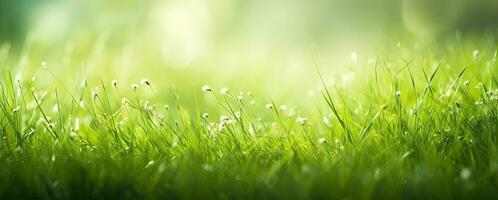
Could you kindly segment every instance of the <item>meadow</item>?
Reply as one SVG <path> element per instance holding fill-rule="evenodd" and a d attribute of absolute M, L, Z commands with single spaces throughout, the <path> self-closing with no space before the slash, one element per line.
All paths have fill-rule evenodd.
<path fill-rule="evenodd" d="M 119 79 L 113 72 L 90 73 L 84 70 L 84 59 L 70 61 L 77 66 L 63 72 L 50 61 L 41 60 L 35 51 L 16 58 L 4 47 L 0 53 L 0 130 L 0 199 L 494 199 L 498 198 L 498 70 L 496 41 L 491 37 L 477 37 L 426 44 L 389 41 L 369 59 L 352 52 L 342 72 L 333 73 L 321 60 L 325 55 L 308 51 L 306 71 L 312 78 L 270 82 L 260 81 L 259 76 L 278 78 L 281 74 L 274 72 L 242 75 L 221 83 L 216 73 L 193 72 L 181 78 L 165 78 L 162 71 L 143 68 L 145 78 L 138 73 Z M 108 53 L 102 62 L 119 56 Z M 301 85 L 317 85 L 305 90 Z"/>

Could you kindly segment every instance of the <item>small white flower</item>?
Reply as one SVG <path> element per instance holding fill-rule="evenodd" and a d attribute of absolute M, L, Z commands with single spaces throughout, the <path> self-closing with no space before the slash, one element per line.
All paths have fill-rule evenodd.
<path fill-rule="evenodd" d="M 454 93 L 455 92 L 451 89 L 450 89 L 445 92 L 445 96 L 449 97 L 453 95 Z"/>
<path fill-rule="evenodd" d="M 239 95 L 238 97 L 237 95 L 237 99 L 238 101 L 242 101 L 243 100 L 243 96 Z"/>
<path fill-rule="evenodd" d="M 290 117 L 294 116 L 294 111 L 295 113 L 294 109 L 291 109 L 288 113 L 288 117 Z"/>
<path fill-rule="evenodd" d="M 328 117 L 327 116 L 323 116 L 323 118 L 322 119 L 326 126 L 327 125 L 328 127 L 332 127 L 332 125 Z"/>
<path fill-rule="evenodd" d="M 222 123 L 219 123 L 218 127 L 218 131 L 224 131 L 226 127 L 225 122 L 220 122 Z"/>
<path fill-rule="evenodd" d="M 208 92 L 212 91 L 212 88 L 210 86 L 206 85 L 205 84 L 202 88 L 202 91 Z"/>
<path fill-rule="evenodd" d="M 135 83 L 136 84 L 132 84 L 131 87 L 133 90 L 134 91 L 135 91 L 139 88 L 137 87 L 141 87 L 139 85 Z"/>
<path fill-rule="evenodd" d="M 221 118 L 219 119 L 221 124 L 222 123 L 223 123 L 229 120 L 230 119 L 226 116 L 223 115 L 219 117 Z"/>
<path fill-rule="evenodd" d="M 256 102 L 255 100 L 251 100 L 250 102 L 253 106 Z"/>
<path fill-rule="evenodd" d="M 98 98 L 98 94 L 97 90 L 92 90 L 91 94 L 94 101 L 95 100 Z"/>
<path fill-rule="evenodd" d="M 202 118 L 207 119 L 209 117 L 208 113 L 202 113 L 202 116 L 201 114 Z"/>
<path fill-rule="evenodd" d="M 121 102 L 123 106 L 127 105 L 128 103 L 128 99 L 124 98 L 122 98 Z"/>
<path fill-rule="evenodd" d="M 81 100 L 79 103 L 79 105 L 81 108 L 85 107 L 85 102 Z"/>
<path fill-rule="evenodd" d="M 399 90 L 397 91 L 396 92 L 396 96 L 399 97 L 400 97 L 401 93 Z"/>
<path fill-rule="evenodd" d="M 479 50 L 475 49 L 477 50 L 474 50 L 472 54 L 474 59 L 476 59 L 477 58 L 479 54 Z"/>
<path fill-rule="evenodd" d="M 132 84 L 132 88 L 135 92 L 139 87 L 139 85 L 137 84 Z"/>
<path fill-rule="evenodd" d="M 221 87 L 220 94 L 226 94 L 230 91 L 229 90 L 227 87 L 223 87 L 222 89 Z"/>
<path fill-rule="evenodd" d="M 140 83 L 144 85 L 151 86 L 151 84 L 149 80 L 147 79 L 141 79 Z"/>
<path fill-rule="evenodd" d="M 16 113 L 20 110 L 20 107 L 18 106 L 16 106 L 13 110 L 12 112 L 15 114 Z"/>
<path fill-rule="evenodd" d="M 58 104 L 54 104 L 53 109 L 52 107 L 52 112 L 57 113 L 59 110 L 59 105 Z"/>
<path fill-rule="evenodd" d="M 41 65 L 42 69 L 47 69 L 48 67 L 48 65 L 46 61 L 42 61 L 44 62 L 41 62 Z"/>
<path fill-rule="evenodd" d="M 471 81 L 468 80 L 464 81 L 463 85 L 464 83 L 464 86 L 467 86 L 471 83 L 469 82 Z"/>
<path fill-rule="evenodd" d="M 351 60 L 356 63 L 358 59 L 358 56 L 356 52 L 352 52 L 351 55 Z"/>
<path fill-rule="evenodd" d="M 117 80 L 112 80 L 111 84 L 113 88 L 117 88 Z"/>
<path fill-rule="evenodd" d="M 265 108 L 268 109 L 273 109 L 273 105 L 271 103 L 267 103 L 269 104 L 266 104 Z"/>
<path fill-rule="evenodd" d="M 322 137 L 323 138 L 319 138 L 318 142 L 321 144 L 322 144 L 326 143 L 326 139 Z"/>
<path fill-rule="evenodd" d="M 298 116 L 297 121 L 300 125 L 304 125 L 307 124 L 308 120 L 306 117 L 299 117 Z"/>
<path fill-rule="evenodd" d="M 76 132 L 78 132 L 80 128 L 80 123 L 79 118 L 77 118 L 75 119 L 74 130 Z"/>
<path fill-rule="evenodd" d="M 241 112 L 235 112 L 235 117 L 239 119 L 241 118 Z"/>

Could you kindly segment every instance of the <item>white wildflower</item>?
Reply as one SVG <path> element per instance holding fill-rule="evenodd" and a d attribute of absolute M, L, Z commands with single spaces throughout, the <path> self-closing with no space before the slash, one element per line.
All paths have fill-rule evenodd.
<path fill-rule="evenodd" d="M 229 93 L 229 89 L 227 87 L 223 87 L 222 89 L 221 87 L 220 94 L 225 94 Z"/>
<path fill-rule="evenodd" d="M 299 117 L 298 116 L 297 121 L 300 125 L 304 125 L 307 124 L 308 120 L 306 117 Z"/>
<path fill-rule="evenodd" d="M 52 112 L 57 113 L 59 110 L 59 105 L 58 104 L 54 104 L 54 106 L 52 108 Z"/>
<path fill-rule="evenodd" d="M 151 84 L 149 80 L 147 79 L 141 79 L 140 83 L 144 85 L 151 86 Z"/>
<path fill-rule="evenodd" d="M 223 115 L 219 117 L 221 118 L 219 119 L 220 123 L 223 123 L 229 120 L 230 119 L 226 116 Z"/>
<path fill-rule="evenodd" d="M 139 85 L 137 84 L 132 84 L 132 88 L 134 92 L 135 91 L 139 88 Z"/>
<path fill-rule="evenodd" d="M 273 105 L 270 103 L 269 103 L 265 105 L 265 108 L 268 109 L 273 109 Z"/>
<path fill-rule="evenodd" d="M 463 85 L 464 83 L 464 86 L 467 86 L 471 83 L 469 82 L 471 81 L 468 80 L 464 81 Z"/>
<path fill-rule="evenodd" d="M 41 62 L 41 66 L 43 70 L 44 68 L 44 70 L 48 68 L 48 65 L 46 61 L 42 61 L 44 62 Z"/>
<path fill-rule="evenodd" d="M 356 52 L 352 52 L 350 58 L 351 56 L 351 60 L 356 63 L 358 59 L 358 56 Z"/>
<path fill-rule="evenodd" d="M 478 51 L 477 49 L 473 51 L 472 55 L 475 60 L 477 58 L 479 54 L 479 49 Z"/>
<path fill-rule="evenodd" d="M 212 91 L 212 88 L 210 86 L 206 85 L 205 84 L 202 88 L 202 91 L 208 92 Z"/>
<path fill-rule="evenodd" d="M 74 131 L 77 132 L 79 131 L 80 127 L 80 123 L 79 118 L 76 118 L 74 124 Z"/>
<path fill-rule="evenodd" d="M 20 107 L 18 106 L 16 106 L 13 110 L 12 112 L 15 114 L 16 113 L 20 110 Z"/>
<path fill-rule="evenodd" d="M 202 116 L 201 114 L 202 118 L 207 119 L 209 117 L 208 113 L 202 113 Z"/>

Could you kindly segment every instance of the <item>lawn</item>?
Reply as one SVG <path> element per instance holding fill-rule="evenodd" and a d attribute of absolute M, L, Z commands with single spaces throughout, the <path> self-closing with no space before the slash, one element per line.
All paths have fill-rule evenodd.
<path fill-rule="evenodd" d="M 19 59 L 4 49 L 1 54 L 0 110 L 0 199 L 494 199 L 498 198 L 498 70 L 496 41 L 491 37 L 462 38 L 427 44 L 389 41 L 368 60 L 359 53 L 352 53 L 342 72 L 333 73 L 322 61 L 325 55 L 310 50 L 306 55 L 306 74 L 312 78 L 270 82 L 266 80 L 282 75 L 274 72 L 240 75 L 253 77 L 238 81 L 220 75 L 193 72 L 178 78 L 144 67 L 144 71 L 121 78 L 104 69 L 98 74 L 85 71 L 85 59 L 70 60 L 74 68 L 63 70 L 57 67 L 63 58 L 44 61 L 39 58 L 47 52 L 25 52 Z M 107 54 L 99 62 L 118 58 L 118 54 Z M 314 82 L 316 87 L 303 89 Z"/>

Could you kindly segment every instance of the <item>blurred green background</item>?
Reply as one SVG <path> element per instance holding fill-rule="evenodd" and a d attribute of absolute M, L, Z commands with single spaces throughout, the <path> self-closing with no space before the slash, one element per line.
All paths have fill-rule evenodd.
<path fill-rule="evenodd" d="M 217 86 L 256 83 L 271 91 L 274 84 L 274 90 L 281 90 L 283 84 L 289 89 L 318 87 L 316 81 L 296 81 L 316 79 L 311 53 L 316 54 L 316 59 L 325 72 L 334 71 L 342 72 L 355 65 L 351 58 L 353 51 L 359 63 L 365 64 L 373 59 L 384 46 L 403 46 L 406 41 L 435 41 L 464 34 L 490 33 L 495 35 L 498 22 L 498 1 L 494 0 L 254 0 L 105 0 L 0 0 L 0 63 L 26 76 L 35 72 L 44 60 L 55 74 L 65 74 L 60 78 L 71 80 L 79 72 L 83 71 L 86 76 L 134 82 L 136 78 L 145 77 L 157 81 L 191 85 L 213 84 Z"/>

